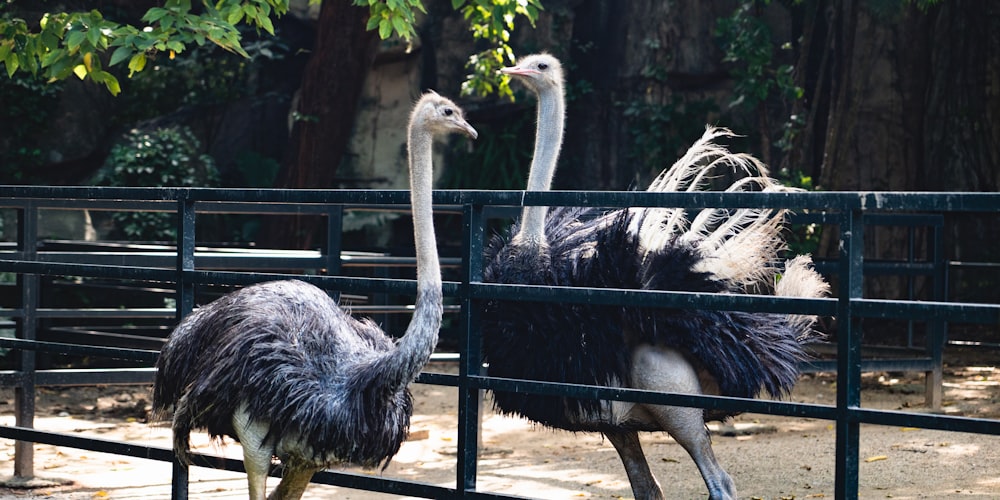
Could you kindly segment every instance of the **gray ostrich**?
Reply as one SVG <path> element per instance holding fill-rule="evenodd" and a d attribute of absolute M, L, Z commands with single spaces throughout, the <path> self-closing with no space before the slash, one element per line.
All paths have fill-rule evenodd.
<path fill-rule="evenodd" d="M 776 397 L 787 393 L 797 378 L 797 364 L 804 356 L 801 340 L 811 335 L 814 318 L 796 315 L 610 306 L 489 301 L 483 315 L 483 350 L 492 376 L 685 393 L 755 397 L 763 390 Z M 682 209 L 658 208 L 602 209 L 526 207 L 508 235 L 494 238 L 486 250 L 485 282 L 721 293 L 761 293 L 793 297 L 816 297 L 826 293 L 827 285 L 812 268 L 808 256 L 797 257 L 780 266 L 778 255 L 785 245 L 780 236 L 785 212 L 764 209 L 704 210 L 691 217 Z M 641 431 L 666 431 L 682 445 L 697 465 L 713 499 L 736 498 L 735 484 L 714 456 L 704 422 L 729 415 L 693 408 L 590 400 L 495 391 L 494 403 L 502 413 L 519 415 L 548 426 L 575 431 L 602 432 L 618 451 L 637 499 L 658 499 L 664 496 L 647 463 L 637 434 Z M 650 184 L 649 192 L 707 190 L 711 177 L 725 169 L 744 174 L 726 189 L 730 191 L 776 191 L 784 189 L 767 176 L 766 167 L 748 155 L 733 154 L 712 141 L 731 132 L 710 127 L 683 157 Z M 538 131 L 528 190 L 549 190 L 562 137 L 562 71 L 556 58 L 543 54 L 526 57 L 505 71 L 521 80 L 539 96 Z"/>
<path fill-rule="evenodd" d="M 408 431 L 413 402 L 408 387 L 430 357 L 437 342 L 442 313 L 441 276 L 432 217 L 432 143 L 435 136 L 461 131 L 474 139 L 478 134 L 464 119 L 462 110 L 448 99 L 429 92 L 414 105 L 408 130 L 408 147 L 417 274 L 417 296 L 413 317 L 403 337 L 396 343 L 368 319 L 354 319 L 319 288 L 297 280 L 267 282 L 240 289 L 198 309 L 182 321 L 168 339 L 158 360 L 153 393 L 153 410 L 162 413 L 173 407 L 174 448 L 181 462 L 190 463 L 188 436 L 193 429 L 204 428 L 215 438 L 230 436 L 242 444 L 250 499 L 264 499 L 272 457 L 278 457 L 284 465 L 284 476 L 269 499 L 299 499 L 316 471 L 335 464 L 352 464 L 368 467 L 385 466 L 398 451 Z"/>

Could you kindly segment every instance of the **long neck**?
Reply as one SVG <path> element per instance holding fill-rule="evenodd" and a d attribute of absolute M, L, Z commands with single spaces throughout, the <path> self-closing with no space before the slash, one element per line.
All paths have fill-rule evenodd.
<path fill-rule="evenodd" d="M 411 193 L 417 272 L 417 295 L 414 313 L 405 333 L 398 343 L 395 351 L 381 361 L 382 381 L 387 388 L 402 388 L 414 379 L 429 359 L 437 343 L 442 314 L 441 274 L 432 215 L 432 194 L 433 184 L 432 161 L 432 137 L 429 132 L 411 127 L 408 139 Z"/>
<path fill-rule="evenodd" d="M 542 89 L 538 96 L 538 110 L 535 147 L 526 189 L 530 191 L 550 191 L 563 138 L 564 118 L 564 109 L 563 94 L 560 87 Z M 515 236 L 515 240 L 524 244 L 543 245 L 547 243 L 544 233 L 544 222 L 548 207 L 542 206 L 530 206 L 523 208 L 519 233 Z"/>

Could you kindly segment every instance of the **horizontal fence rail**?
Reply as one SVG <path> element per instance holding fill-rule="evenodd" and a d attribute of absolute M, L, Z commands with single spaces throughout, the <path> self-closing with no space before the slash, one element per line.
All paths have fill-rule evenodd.
<path fill-rule="evenodd" d="M 424 372 L 417 381 L 459 388 L 459 445 L 454 488 L 340 472 L 317 473 L 313 482 L 424 498 L 514 498 L 476 490 L 476 465 L 478 450 L 479 392 L 486 389 L 758 413 L 829 420 L 836 425 L 837 498 L 857 498 L 859 424 L 895 425 L 1000 436 L 999 420 L 865 409 L 860 406 L 860 372 L 867 370 L 901 369 L 940 374 L 946 324 L 1000 325 L 1000 304 L 948 302 L 944 283 L 947 267 L 938 245 L 930 260 L 880 261 L 863 258 L 863 228 L 879 225 L 932 228 L 937 246 L 944 213 L 957 218 L 970 213 L 1000 214 L 1000 195 L 991 193 L 898 193 L 876 192 L 770 193 L 529 192 L 517 191 L 435 191 L 435 211 L 463 218 L 462 256 L 442 259 L 442 265 L 461 272 L 461 279 L 444 281 L 447 313 L 458 315 L 463 326 L 456 355 L 438 354 L 459 361 L 459 375 Z M 413 267 L 413 257 L 343 251 L 339 238 L 342 214 L 349 209 L 406 213 L 410 199 L 407 191 L 0 186 L 0 208 L 19 213 L 18 237 L 12 246 L 0 246 L 0 272 L 17 274 L 17 304 L 0 304 L 0 316 L 13 317 L 18 338 L 0 338 L 0 348 L 21 352 L 20 369 L 0 372 L 0 384 L 16 387 L 24 394 L 16 426 L 0 427 L 0 437 L 30 443 L 45 443 L 163 461 L 175 461 L 171 450 L 42 431 L 32 429 L 34 386 L 150 382 L 157 350 L 37 339 L 39 320 L 86 318 L 105 319 L 141 318 L 177 320 L 195 306 L 193 292 L 197 286 L 236 286 L 287 278 L 299 279 L 336 293 L 414 295 L 417 283 L 409 279 L 345 275 L 344 269 Z M 837 372 L 837 404 L 827 405 L 671 393 L 498 378 L 483 375 L 475 310 L 487 299 L 806 314 L 837 319 L 836 360 L 808 362 L 803 368 Z M 822 224 L 840 232 L 840 256 L 816 266 L 838 284 L 836 296 L 818 299 L 680 292 L 503 285 L 482 282 L 481 256 L 488 220 L 516 216 L 518 206 L 541 206 L 727 208 L 766 207 L 799 211 L 790 222 Z M 58 243 L 39 244 L 36 215 L 43 210 L 159 211 L 177 213 L 177 245 L 129 245 L 104 252 L 85 246 L 71 252 Z M 195 244 L 195 228 L 199 214 L 305 214 L 327 217 L 330 235 L 325 248 L 317 251 L 234 250 Z M 175 307 L 73 309 L 41 306 L 38 299 L 39 277 L 73 276 L 154 284 L 171 292 Z M 863 318 L 921 321 L 930 326 L 927 357 L 889 360 L 862 359 L 859 320 Z M 934 300 L 892 300 L 863 297 L 863 279 L 875 275 L 930 277 L 935 285 Z M 94 356 L 138 362 L 142 367 L 110 369 L 37 370 L 35 353 Z M 243 471 L 241 461 L 199 454 L 194 464 Z M 352 308 L 359 313 L 407 313 L 413 306 L 361 305 Z M 174 497 L 186 498 L 186 471 L 175 466 Z M 16 459 L 15 472 L 30 470 L 30 465 Z"/>

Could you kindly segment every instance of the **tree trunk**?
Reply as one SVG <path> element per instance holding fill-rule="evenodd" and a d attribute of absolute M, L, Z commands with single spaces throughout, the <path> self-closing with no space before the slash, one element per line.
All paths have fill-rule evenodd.
<path fill-rule="evenodd" d="M 959 0 L 947 0 L 924 12 L 912 4 L 903 4 L 897 9 L 875 10 L 871 4 L 855 0 L 829 1 L 827 18 L 816 17 L 816 22 L 827 22 L 834 33 L 828 67 L 830 94 L 815 94 L 814 107 L 824 107 L 822 100 L 828 99 L 826 133 L 820 146 L 823 152 L 820 187 L 833 191 L 875 190 L 880 191 L 994 191 L 998 189 L 997 162 L 1000 157 L 1000 128 L 996 100 L 999 65 L 991 55 L 1000 49 L 1000 9 L 993 4 Z M 959 258 L 963 247 L 996 253 L 995 236 L 973 216 L 964 215 L 948 224 L 952 258 Z M 870 228 L 865 234 L 866 259 L 906 259 L 908 233 L 906 229 Z M 866 295 L 882 298 L 901 298 L 907 289 L 901 278 L 886 277 L 866 282 Z M 819 253 L 830 257 L 836 254 L 837 234 L 826 233 Z M 923 249 L 917 249 L 917 258 L 927 257 Z M 917 230 L 916 239 L 920 242 L 925 230 Z"/>
<path fill-rule="evenodd" d="M 633 187 L 644 188 L 660 170 L 669 167 L 704 130 L 706 119 L 700 108 L 685 108 L 684 100 L 711 101 L 720 95 L 728 79 L 721 65 L 721 50 L 712 35 L 717 17 L 730 13 L 731 5 L 715 2 L 664 2 L 656 0 L 583 0 L 573 7 L 571 55 L 567 79 L 571 94 L 567 109 L 569 120 L 559 169 L 554 184 L 558 189 L 621 190 Z"/>
<path fill-rule="evenodd" d="M 364 81 L 373 63 L 378 45 L 377 32 L 365 30 L 369 15 L 369 8 L 356 6 L 345 0 L 331 0 L 322 3 L 317 26 L 315 49 L 306 67 L 297 106 L 293 106 L 294 115 L 288 152 L 278 175 L 275 187 L 297 189 L 322 189 L 334 187 L 336 173 L 346 153 L 362 93 Z M 321 220 L 315 217 L 298 216 L 271 218 L 264 238 L 268 243 L 299 248 L 312 248 L 322 239 Z"/>

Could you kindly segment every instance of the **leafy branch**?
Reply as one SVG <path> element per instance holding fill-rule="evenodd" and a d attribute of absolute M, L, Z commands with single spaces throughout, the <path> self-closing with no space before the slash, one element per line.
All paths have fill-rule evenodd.
<path fill-rule="evenodd" d="M 452 7 L 462 13 L 475 40 L 485 42 L 490 48 L 469 57 L 466 67 L 472 71 L 462 86 L 462 94 L 467 95 L 489 95 L 495 91 L 499 96 L 513 99 L 513 93 L 510 87 L 510 77 L 499 73 L 499 69 L 515 62 L 515 57 L 509 43 L 518 16 L 526 18 L 533 28 L 542 8 L 540 0 L 452 0 Z"/>
<path fill-rule="evenodd" d="M 105 69 L 102 54 L 113 51 L 106 64 L 110 67 L 128 60 L 129 76 L 144 69 L 148 58 L 162 52 L 173 58 L 193 44 L 200 46 L 210 42 L 226 50 L 247 56 L 240 44 L 240 35 L 235 25 L 241 22 L 274 34 L 271 16 L 284 14 L 288 8 L 288 0 L 220 0 L 214 3 L 203 2 L 203 13 L 192 13 L 191 0 L 167 0 L 162 7 L 150 8 L 141 19 L 145 25 L 141 27 L 105 19 L 99 11 L 47 13 L 35 24 L 30 25 L 26 20 L 4 13 L 0 18 L 0 60 L 10 78 L 20 70 L 51 81 L 63 80 L 71 75 L 105 85 L 115 96 L 122 91 L 117 77 Z"/>

